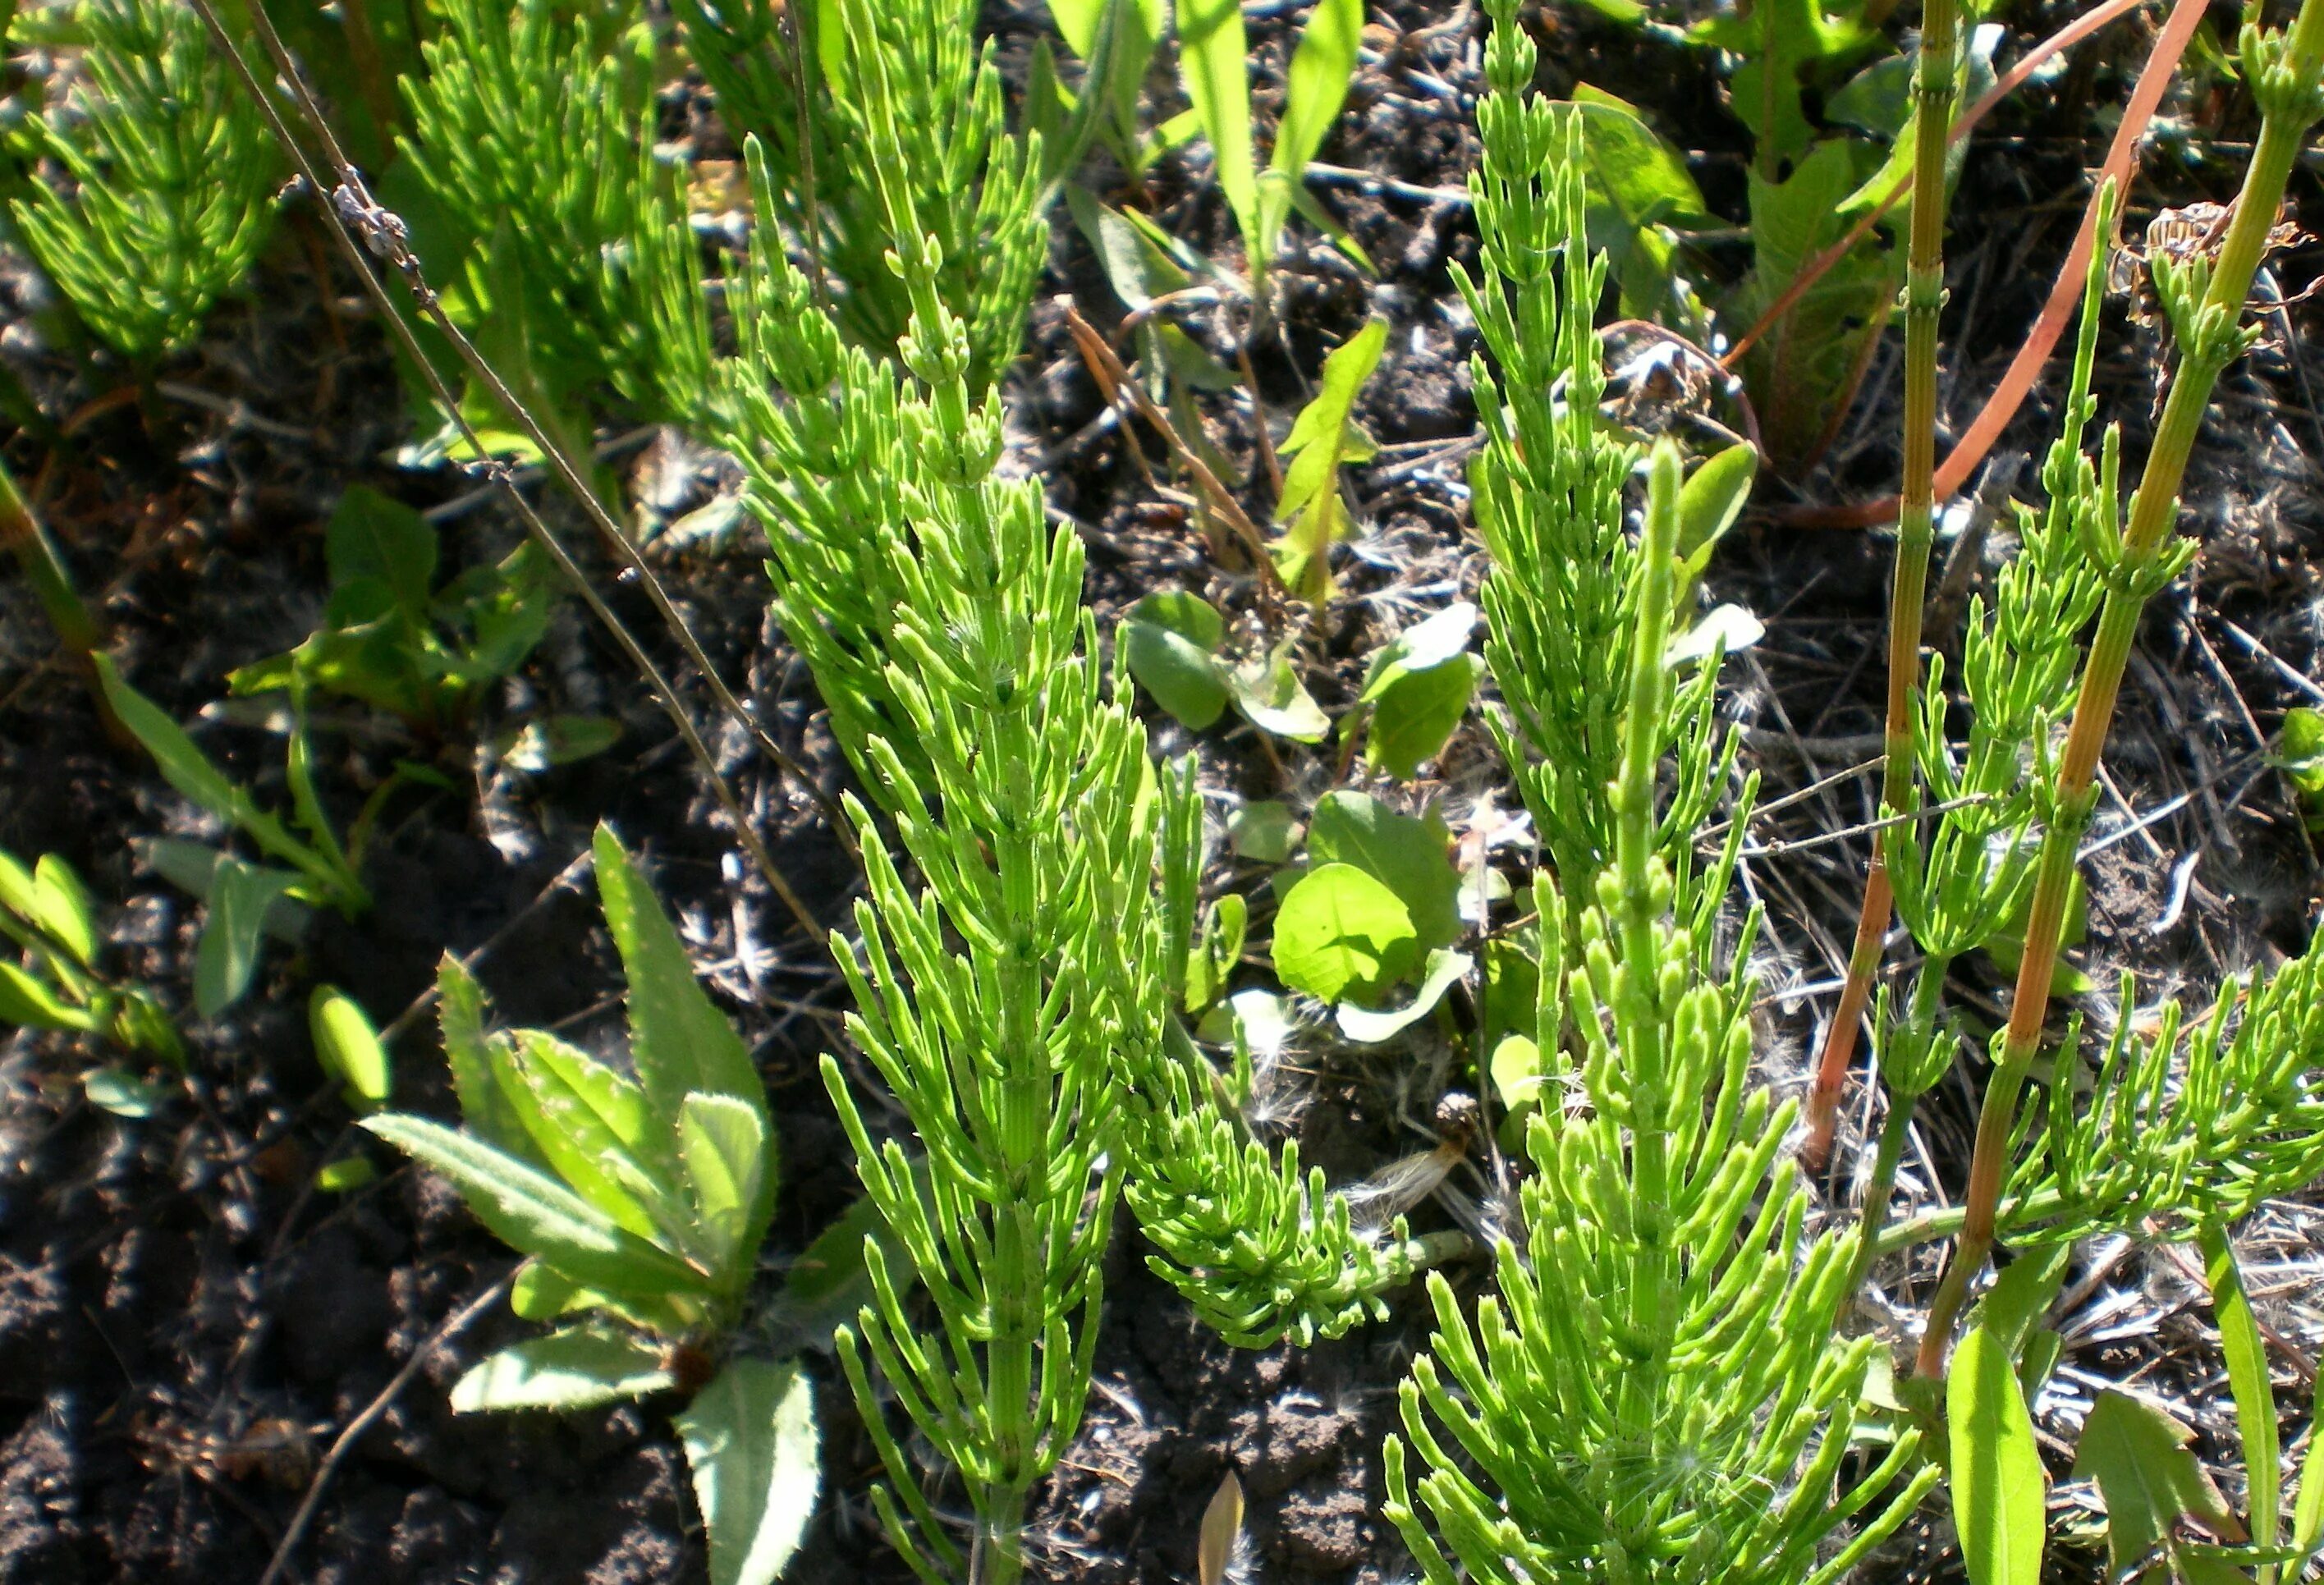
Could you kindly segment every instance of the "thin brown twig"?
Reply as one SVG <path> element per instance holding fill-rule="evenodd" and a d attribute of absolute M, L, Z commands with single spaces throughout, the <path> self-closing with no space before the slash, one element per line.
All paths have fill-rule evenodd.
<path fill-rule="evenodd" d="M 314 1518 L 328 1484 L 363 1434 L 382 1418 L 436 1350 L 464 1331 L 509 1288 L 512 1276 L 503 1276 L 456 1311 L 423 1341 L 382 1391 L 343 1428 L 318 1468 L 299 1507 L 285 1529 L 257 1585 L 276 1585 L 289 1569 L 290 1554 Z"/>

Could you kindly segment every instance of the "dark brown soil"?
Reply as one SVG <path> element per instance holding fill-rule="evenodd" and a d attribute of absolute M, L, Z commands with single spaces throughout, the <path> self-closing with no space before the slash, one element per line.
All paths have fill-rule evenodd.
<path fill-rule="evenodd" d="M 384 1022 L 422 992 L 440 954 L 494 944 L 478 971 L 506 1018 L 597 1041 L 615 1033 L 619 978 L 588 882 L 560 883 L 602 817 L 643 853 L 765 1072 L 780 1126 L 785 1186 L 763 1286 L 854 1196 L 852 1166 L 816 1069 L 845 999 L 824 954 L 740 868 L 715 806 L 617 650 L 569 604 L 531 667 L 443 742 L 414 742 L 352 714 L 318 734 L 326 792 L 344 818 L 399 757 L 432 761 L 453 790 L 406 792 L 389 806 L 366 876 L 379 905 L 356 925 L 329 919 L 223 1021 L 192 1027 L 189 1076 L 152 1119 L 127 1122 L 86 1102 L 69 1044 L 14 1036 L 0 1060 L 0 1585 L 257 1580 L 337 1435 L 377 1399 L 385 1406 L 332 1470 L 283 1580 L 617 1583 L 703 1579 L 703 1542 L 665 1402 L 579 1416 L 450 1417 L 445 1393 L 462 1368 L 527 1329 L 496 1303 L 437 1341 L 513 1264 L 441 1184 L 375 1151 L 380 1180 L 342 1198 L 312 1190 L 313 1169 L 363 1147 L 311 1057 L 301 1005 L 313 980 L 339 983 Z M 67 450 L 20 437 L 8 449 L 110 623 L 124 673 L 183 719 L 219 697 L 224 671 L 302 639 L 324 600 L 320 525 L 341 488 L 361 479 L 426 508 L 469 482 L 387 469 L 404 408 L 381 341 L 304 216 L 170 381 L 250 406 L 264 425 L 163 397 L 79 419 Z M 2128 809 L 2176 811 L 2107 849 L 2092 879 L 2090 963 L 2136 968 L 2154 992 L 2302 945 L 2324 871 L 2265 750 L 2285 711 L 2319 690 L 2318 424 L 2317 304 L 2296 305 L 2281 344 L 2229 377 L 2187 504 L 2206 548 L 2190 588 L 2157 602 L 2108 759 Z M 1110 1255 L 1107 1307 L 1085 1428 L 1034 1516 L 1037 1576 L 1065 1585 L 1156 1585 L 1191 1579 L 1200 1516 L 1230 1470 L 1250 1495 L 1250 1578 L 1293 1585 L 1388 1585 L 1410 1564 L 1377 1505 L 1396 1382 L 1428 1325 L 1408 1296 L 1389 1322 L 1309 1350 L 1229 1350 L 1151 1276 L 1126 1217 Z M 1323 159 L 1401 185 L 1330 184 L 1325 198 L 1380 268 L 1374 284 L 1319 246 L 1286 269 L 1282 331 L 1254 348 L 1267 401 L 1296 408 L 1330 348 L 1374 312 L 1392 331 L 1360 415 L 1396 462 L 1471 431 L 1471 334 L 1450 274 L 1477 252 L 1466 204 L 1477 24 L 1421 0 L 1374 5 L 1413 45 L 1363 76 Z M 202 828 L 140 758 L 111 742 L 20 585 L 0 583 L 0 847 L 65 854 L 107 899 L 121 966 L 183 1000 L 195 910 L 134 860 L 131 838 Z M 1713 568 L 1713 593 L 1762 613 L 1769 636 L 1737 665 L 1737 709 L 1772 797 L 1869 757 L 1853 740 L 1877 727 L 1886 539 L 1748 521 Z M 2117 103 L 2144 42 L 2107 40 L 1980 133 L 1956 201 L 1944 422 L 1964 425 L 2035 314 L 2097 148 L 2090 106 Z M 1209 576 L 1193 534 L 1154 509 L 1118 429 L 1075 441 L 1100 402 L 1045 301 L 1014 392 L 1017 429 L 1055 456 L 1050 501 L 1088 530 L 1093 601 L 1108 617 L 1148 588 Z M 1440 466 L 1359 487 L 1373 534 L 1347 579 L 1352 614 L 1314 659 L 1325 705 L 1371 644 L 1372 601 L 1475 583 L 1457 453 Z M 1561 6 L 1545 18 L 1557 89 L 1588 79 L 1644 104 L 1695 159 L 1712 204 L 1739 207 L 1741 143 L 1701 58 Z M 1771 907 L 1771 1077 L 1795 1084 L 1853 909 L 1861 842 L 1766 861 L 1754 876 Z M 697 635 L 828 788 L 844 780 L 801 668 L 768 624 L 758 570 L 741 554 L 662 567 Z M 903 1581 L 865 1498 L 877 1461 L 830 1357 L 815 1353 L 827 1495 L 795 1580 Z M 736 735 L 721 751 L 782 867 L 825 920 L 842 917 L 853 871 L 806 799 Z M 1314 1159 L 1348 1176 L 1414 1147 L 1397 1113 L 1412 1076 L 1337 1069 L 1316 1077 L 1303 1126 Z M 1821 472 L 1770 487 L 1764 502 L 1835 502 L 1893 488 L 1894 350 L 1878 358 Z M 480 770 L 472 742 L 544 708 L 613 714 L 626 733 L 609 755 L 530 779 Z M 100 393 L 31 334 L 22 272 L 0 278 L 7 358 L 60 419 Z M 1172 233 L 1224 255 L 1238 244 L 1199 163 L 1170 160 L 1142 199 Z M 2234 162 L 2194 161 L 2183 123 L 2135 196 L 2134 212 L 2221 192 Z M 1959 1187 L 1974 1092 L 1967 1075 L 1932 1100 L 1930 1198 Z M 1102 326 L 1120 315 L 1085 245 L 1061 217 L 1045 295 L 1069 292 Z M 399 1045 L 399 1104 L 452 1111 L 426 1018 Z M 1877 796 L 1862 775 L 1794 809 L 1766 840 L 1858 822 Z M 202 739 L 271 797 L 281 792 L 280 740 L 220 724 Z M 2108 356 L 2103 392 L 2141 447 L 2151 373 L 2130 353 Z M 1941 1578 L 1956 1565 L 1939 1524 L 1900 1539 L 1883 1566 L 1895 1578 Z M 455 520 L 459 566 L 506 551 L 518 530 L 491 504 Z M 1249 743 L 1204 751 L 1220 779 L 1267 793 L 1279 772 Z M 1280 6 L 1253 23 L 1271 114 L 1288 35 Z M 606 577 L 621 613 L 658 652 L 670 650 L 637 593 Z M 2050 414 L 2037 399 L 2003 444 L 2038 454 Z M 2058 24 L 2058 8 L 2020 5 L 2007 19 L 2019 43 Z M 1998 972 L 1970 964 L 1960 988 L 1971 1007 L 2001 992 Z M 2089 1368 L 2152 1370 L 2158 1354 L 2120 1344 Z M 1249 424 L 1222 407 L 1215 438 L 1248 461 Z M 2319 264 L 2310 244 L 2277 262 L 2288 294 Z M 1023 51 L 1035 7 L 994 22 L 1006 50 Z M 1481 742 L 1446 757 L 1448 788 L 1490 751 Z M 2168 1380 L 2209 1382 L 2210 1364 L 2163 1357 Z M 2301 174 L 2294 202 L 2324 230 L 2313 174 Z"/>

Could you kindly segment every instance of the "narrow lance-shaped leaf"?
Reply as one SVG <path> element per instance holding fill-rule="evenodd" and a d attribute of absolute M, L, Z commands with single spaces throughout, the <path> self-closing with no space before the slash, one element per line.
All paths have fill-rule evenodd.
<path fill-rule="evenodd" d="M 1374 318 L 1326 357 L 1317 394 L 1300 412 L 1279 453 L 1293 456 L 1276 513 L 1286 532 L 1277 550 L 1277 566 L 1286 582 L 1303 597 L 1320 604 L 1329 599 L 1333 588 L 1328 557 L 1330 547 L 1348 532 L 1347 517 L 1339 494 L 1339 471 L 1364 443 L 1351 438 L 1351 420 L 1357 395 L 1378 364 L 1386 344 L 1387 322 Z"/>
<path fill-rule="evenodd" d="M 713 1585 L 772 1585 L 796 1552 L 815 1509 L 820 1469 L 811 1383 L 795 1364 L 737 1358 L 675 1420 L 687 1450 L 697 1501 L 708 1535 Z"/>
<path fill-rule="evenodd" d="M 2029 1412 L 2007 1352 L 1991 1333 L 1981 1326 L 1971 1330 L 1955 1357 L 1947 1386 L 1947 1409 L 1950 1437 L 1952 1507 L 1971 1585 L 2039 1585 L 2043 1546 L 2046 1483 Z"/>
<path fill-rule="evenodd" d="M 662 1350 L 652 1342 L 596 1324 L 583 1324 L 515 1344 L 491 1356 L 466 1372 L 455 1385 L 448 1399 L 455 1413 L 524 1409 L 576 1409 L 640 1397 L 669 1387 L 673 1379 L 662 1362 Z"/>
<path fill-rule="evenodd" d="M 2218 1540 L 2236 1543 L 2246 1538 L 2243 1528 L 2188 1447 L 2193 1434 L 2153 1405 L 2117 1391 L 2101 1391 L 2084 1425 L 2073 1470 L 2077 1479 L 2095 1479 L 2105 1502 L 2110 1559 L 2115 1577 L 2123 1578 L 2185 1518 L 2195 1522 Z"/>
<path fill-rule="evenodd" d="M 1254 274 L 1263 274 L 1271 261 L 1261 255 L 1267 241 L 1259 235 L 1258 182 L 1253 152 L 1247 69 L 1248 52 L 1240 0 L 1176 0 L 1182 80 L 1194 113 L 1212 143 L 1217 180 L 1249 250 L 1248 266 Z"/>

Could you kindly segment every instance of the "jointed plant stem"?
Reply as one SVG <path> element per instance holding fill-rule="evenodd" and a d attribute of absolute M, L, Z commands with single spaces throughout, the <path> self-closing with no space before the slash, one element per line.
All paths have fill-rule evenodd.
<path fill-rule="evenodd" d="M 781 872 L 725 779 L 671 684 L 611 610 L 503 466 L 492 465 L 491 474 L 529 530 L 640 670 L 708 781 L 736 834 L 771 889 L 811 937 L 823 928 Z M 659 580 L 606 511 L 581 469 L 513 394 L 425 290 L 413 294 L 432 321 L 548 457 L 567 486 L 626 557 L 724 706 L 750 728 L 779 765 L 794 775 L 826 811 L 833 828 L 846 841 L 847 825 L 816 785 L 731 694 L 669 603 Z M 455 396 L 426 355 L 392 297 L 379 281 L 335 198 L 365 201 L 368 193 L 308 89 L 294 60 L 260 4 L 248 8 L 256 30 L 284 80 L 290 84 L 338 179 L 337 192 L 323 203 L 333 235 L 404 351 L 476 456 L 487 455 Z M 210 0 L 189 0 L 263 112 L 279 143 L 318 196 L 333 191 L 281 115 Z M 405 246 L 401 256 L 416 277 L 418 262 Z M 389 246 L 389 235 L 366 240 Z"/>
<path fill-rule="evenodd" d="M 1953 1327 L 1972 1280 L 1991 1250 L 2018 1097 L 2036 1054 L 2076 865 L 2076 851 L 2097 799 L 2096 772 L 2144 604 L 2178 569 L 2167 542 L 2177 522 L 2179 488 L 2218 375 L 2245 348 L 2241 316 L 2294 162 L 2324 108 L 2324 0 L 2304 0 L 2288 37 L 2246 29 L 2243 53 L 2264 116 L 2260 135 L 2200 302 L 2179 321 L 2181 362 L 2118 546 L 2111 548 L 2105 598 L 2054 786 L 2007 1029 L 1982 1107 L 1959 1244 L 1932 1306 L 1915 1368 L 1923 1378 L 1942 1375 Z"/>
<path fill-rule="evenodd" d="M 1957 0 L 1925 0 L 1914 87 L 1917 117 L 1906 275 L 1902 491 L 1890 613 L 1882 814 L 1909 814 L 1915 797 L 1920 640 L 1933 524 L 1938 323 L 1944 299 L 1942 243 L 1946 198 L 1945 164 L 1948 135 L 1957 97 Z M 1882 843 L 1874 843 L 1845 986 L 1827 1034 L 1807 1111 L 1808 1136 L 1802 1153 L 1810 1168 L 1820 1167 L 1829 1154 L 1849 1057 L 1879 960 L 1894 900 Z"/>

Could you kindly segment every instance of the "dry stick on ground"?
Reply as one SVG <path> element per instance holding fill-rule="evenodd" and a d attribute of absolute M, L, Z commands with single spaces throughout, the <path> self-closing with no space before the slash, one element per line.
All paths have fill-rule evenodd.
<path fill-rule="evenodd" d="M 466 1328 L 508 1289 L 512 1277 L 504 1275 L 451 1315 L 420 1343 L 380 1394 L 340 1432 L 318 1467 L 299 1507 L 293 1515 L 257 1585 L 274 1585 L 288 1571 L 291 1553 L 316 1515 L 327 1485 L 362 1435 L 382 1418 L 434 1352 Z M 208 0 L 194 0 L 197 5 L 207 5 Z"/>
<path fill-rule="evenodd" d="M 1917 131 L 1906 271 L 1901 516 L 1892 577 L 1882 801 L 1884 819 L 1908 817 L 1917 806 L 1920 650 L 1927 571 L 1933 538 L 1938 322 L 1944 298 L 1943 237 L 1946 200 L 1945 163 L 1958 88 L 1955 47 L 1960 19 L 1955 0 L 1924 0 L 1913 87 Z M 1893 901 L 1884 840 L 1874 840 L 1843 993 L 1835 1012 L 1806 1109 L 1807 1137 L 1801 1154 L 1810 1171 L 1821 1170 L 1829 1156 L 1847 1065 L 1890 921 Z M 1885 1215 L 1886 1185 L 1876 1183 L 1864 1210 L 1868 1217 Z"/>
<path fill-rule="evenodd" d="M 1942 502 L 1958 491 L 2012 419 L 2072 317 L 2095 250 L 2099 193 L 2108 177 L 2115 178 L 2118 191 L 2127 194 L 2141 139 L 2205 10 L 2204 0 L 2172 0 L 2172 9 L 2148 55 L 2085 207 L 2083 218 L 2038 320 L 1987 401 L 1935 472 L 1936 497 Z M 1891 497 L 1865 504 L 1778 511 L 1776 520 L 1792 527 L 1863 529 L 1895 520 L 1899 500 Z"/>
<path fill-rule="evenodd" d="M 421 350 L 410 324 L 374 272 L 364 247 L 404 276 L 420 307 L 505 409 L 525 428 L 577 500 L 582 501 L 629 560 L 724 706 L 748 727 L 779 765 L 799 778 L 845 841 L 846 824 L 832 812 L 827 796 L 780 750 L 762 725 L 733 697 L 669 602 L 660 584 L 610 517 L 574 464 L 441 309 L 409 247 L 401 218 L 377 205 L 342 152 L 262 5 L 249 11 L 281 76 L 290 83 L 340 180 L 323 206 L 332 233 L 401 346 L 478 456 L 486 453 L 445 381 Z M 735 797 L 672 685 L 610 608 L 519 488 L 505 465 L 488 463 L 486 467 L 529 530 L 641 672 L 697 764 L 756 868 L 810 938 L 819 938 L 823 928 L 784 876 Z M 326 193 L 323 176 L 285 123 L 210 0 L 190 0 L 308 185 L 318 195 Z M 364 231 L 364 244 L 358 245 L 350 223 Z"/>
<path fill-rule="evenodd" d="M 2302 0 L 2296 20 L 2284 32 L 2245 50 L 2246 73 L 2263 114 L 2262 126 L 2205 291 L 2181 324 L 2180 365 L 2107 576 L 2107 588 L 2051 800 L 2008 1023 L 1981 1106 L 1958 1244 L 1930 1309 L 1914 1369 L 1924 1379 L 1942 1377 L 1955 1321 L 1992 1248 L 2020 1093 L 2038 1052 L 2060 939 L 2077 867 L 2079 842 L 2095 806 L 2098 764 L 2142 613 L 2148 600 L 2184 565 L 2176 536 L 2180 487 L 2219 374 L 2248 348 L 2241 327 L 2254 276 L 2264 258 L 2290 175 L 2324 108 L 2324 0 Z"/>
<path fill-rule="evenodd" d="M 1176 431 L 1167 417 L 1130 375 L 1108 344 L 1069 302 L 1065 306 L 1067 329 L 1110 406 L 1127 396 L 1139 416 L 1154 427 L 1196 482 L 1209 505 L 1231 527 L 1253 561 L 1261 587 L 1263 611 L 1270 630 L 1278 623 L 1281 585 L 1260 530 L 1210 468 Z"/>

